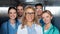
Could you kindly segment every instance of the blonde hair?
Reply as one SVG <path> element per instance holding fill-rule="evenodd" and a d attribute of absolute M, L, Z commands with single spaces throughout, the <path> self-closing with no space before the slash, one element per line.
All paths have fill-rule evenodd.
<path fill-rule="evenodd" d="M 25 7 L 22 20 L 22 27 L 23 29 L 26 24 L 27 24 L 26 17 L 26 10 L 28 9 L 32 9 L 35 13 L 34 17 L 34 22 L 35 24 L 39 24 L 36 12 L 35 11 L 35 8 L 29 5 Z"/>
<path fill-rule="evenodd" d="M 51 16 L 53 16 L 51 12 L 48 10 L 47 10 L 43 11 L 43 13 L 41 15 L 45 13 L 47 13 Z"/>

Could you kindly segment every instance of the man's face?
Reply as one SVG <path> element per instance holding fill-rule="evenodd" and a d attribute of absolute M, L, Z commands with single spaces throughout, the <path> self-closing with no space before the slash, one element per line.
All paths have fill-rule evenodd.
<path fill-rule="evenodd" d="M 38 16 L 41 16 L 43 9 L 43 7 L 41 6 L 36 6 L 36 11 Z"/>
<path fill-rule="evenodd" d="M 18 16 L 21 17 L 22 17 L 23 13 L 23 7 L 22 6 L 18 6 L 17 8 Z"/>

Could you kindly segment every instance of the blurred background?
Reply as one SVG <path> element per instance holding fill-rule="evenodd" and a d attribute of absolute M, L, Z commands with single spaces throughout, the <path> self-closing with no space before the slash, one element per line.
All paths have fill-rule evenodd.
<path fill-rule="evenodd" d="M 53 24 L 60 30 L 60 0 L 0 0 L 0 27 L 2 23 L 8 20 L 8 16 L 7 13 L 8 9 L 10 6 L 14 6 L 15 7 L 18 3 L 22 3 L 26 6 L 27 5 L 32 5 L 33 6 L 38 3 L 42 3 L 44 7 L 43 9 L 46 10 L 50 10 L 54 16 L 53 22 L 54 20 Z"/>

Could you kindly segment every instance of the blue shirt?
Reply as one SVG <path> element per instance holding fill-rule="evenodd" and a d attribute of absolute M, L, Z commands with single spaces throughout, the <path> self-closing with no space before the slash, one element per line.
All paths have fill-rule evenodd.
<path fill-rule="evenodd" d="M 22 23 L 20 19 L 17 19 L 17 20 L 20 26 L 21 22 Z"/>
<path fill-rule="evenodd" d="M 27 25 L 28 34 L 37 34 L 36 30 L 35 29 L 35 25 L 33 23 L 32 27 L 28 27 Z"/>
<path fill-rule="evenodd" d="M 43 19 L 40 19 L 39 22 L 41 23 L 42 27 L 43 27 L 45 23 L 44 23 Z"/>
<path fill-rule="evenodd" d="M 1 34 L 1 27 L 0 29 L 0 34 Z"/>
<path fill-rule="evenodd" d="M 2 30 L 2 34 L 16 34 L 17 32 L 18 26 L 19 24 L 16 20 L 15 27 L 16 28 L 13 28 L 9 20 L 7 22 L 3 23 L 1 28 Z"/>

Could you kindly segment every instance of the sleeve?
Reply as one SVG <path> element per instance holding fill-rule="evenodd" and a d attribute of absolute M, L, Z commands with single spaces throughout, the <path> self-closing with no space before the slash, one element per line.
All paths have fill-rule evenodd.
<path fill-rule="evenodd" d="M 7 34 L 7 30 L 6 27 L 7 29 L 7 24 L 5 23 L 4 22 L 1 26 L 1 33 L 3 34 Z"/>

